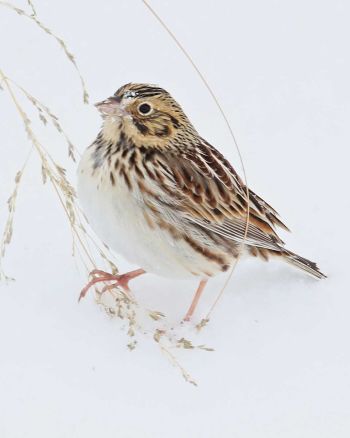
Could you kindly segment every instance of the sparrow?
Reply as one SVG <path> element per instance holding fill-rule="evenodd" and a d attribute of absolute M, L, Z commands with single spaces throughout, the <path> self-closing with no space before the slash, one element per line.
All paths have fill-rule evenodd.
<path fill-rule="evenodd" d="M 102 281 L 114 281 L 113 286 L 119 286 L 129 292 L 128 281 L 147 272 L 170 278 L 198 277 L 199 285 L 184 320 L 191 318 L 208 279 L 220 273 L 228 271 L 241 253 L 267 261 L 272 258 L 278 258 L 319 279 L 326 277 L 318 268 L 315 263 L 288 250 L 276 231 L 277 227 L 288 230 L 272 207 L 249 188 L 245 184 L 226 158 L 199 134 L 180 106 L 166 90 L 154 85 L 134 83 L 128 83 L 117 90 L 114 95 L 96 104 L 104 122 L 95 140 L 86 150 L 81 159 L 78 169 L 78 197 L 88 220 L 99 237 L 114 251 L 120 254 L 140 268 L 125 274 L 115 275 L 96 269 L 91 273 L 92 279 L 79 295 L 81 299 L 91 286 Z"/>

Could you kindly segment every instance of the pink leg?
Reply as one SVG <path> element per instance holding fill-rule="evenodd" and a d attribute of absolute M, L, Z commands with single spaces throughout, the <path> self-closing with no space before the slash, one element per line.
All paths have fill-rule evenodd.
<path fill-rule="evenodd" d="M 206 280 L 201 280 L 195 294 L 189 309 L 188 310 L 184 318 L 184 321 L 189 321 L 191 318 L 195 310 L 200 298 L 207 283 L 208 279 L 204 279 Z"/>
<path fill-rule="evenodd" d="M 97 283 L 102 282 L 111 281 L 115 281 L 112 286 L 118 286 L 122 288 L 127 292 L 130 290 L 128 284 L 129 281 L 134 278 L 145 273 L 144 269 L 139 269 L 123 274 L 119 275 L 115 275 L 108 273 L 104 271 L 95 269 L 96 270 L 91 271 L 90 276 L 94 278 L 83 288 L 79 296 L 78 302 L 87 295 L 86 294 L 91 287 Z M 106 286 L 103 289 L 104 292 L 112 287 Z"/>

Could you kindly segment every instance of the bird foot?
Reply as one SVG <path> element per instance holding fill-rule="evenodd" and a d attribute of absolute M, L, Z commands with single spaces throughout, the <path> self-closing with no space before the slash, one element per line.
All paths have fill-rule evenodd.
<path fill-rule="evenodd" d="M 116 287 L 120 287 L 127 293 L 131 292 L 128 284 L 130 280 L 145 272 L 141 269 L 140 269 L 123 274 L 114 274 L 108 273 L 102 270 L 95 269 L 88 274 L 91 279 L 85 287 L 81 290 L 78 301 L 85 297 L 89 289 L 96 284 L 100 282 L 109 282 L 113 281 L 114 283 L 106 285 L 102 289 L 101 293 L 108 291 Z"/>

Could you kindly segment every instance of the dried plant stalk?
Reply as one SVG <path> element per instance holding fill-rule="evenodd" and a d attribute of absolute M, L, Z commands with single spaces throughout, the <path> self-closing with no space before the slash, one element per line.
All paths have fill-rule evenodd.
<path fill-rule="evenodd" d="M 24 10 L 15 6 L 12 3 L 0 0 L 0 5 L 8 8 L 17 13 L 18 15 L 26 17 L 32 21 L 47 34 L 54 38 L 63 50 L 65 54 L 69 60 L 73 65 L 79 77 L 81 84 L 83 92 L 83 101 L 88 104 L 89 100 L 89 97 L 84 79 L 83 78 L 74 56 L 67 46 L 63 39 L 55 34 L 53 31 L 40 21 L 38 17 L 32 1 L 28 0 L 28 3 L 31 9 L 32 13 L 30 14 Z"/>
<path fill-rule="evenodd" d="M 19 188 L 22 178 L 23 173 L 27 163 L 29 156 L 28 156 L 24 164 L 20 170 L 16 174 L 14 182 L 15 182 L 14 189 L 11 195 L 8 199 L 7 203 L 8 209 L 8 214 L 0 244 L 0 280 L 14 280 L 13 278 L 6 275 L 3 269 L 2 265 L 2 261 L 5 256 L 7 246 L 11 243 L 13 232 L 13 227 L 17 198 Z"/>
<path fill-rule="evenodd" d="M 27 98 L 37 110 L 40 121 L 45 125 L 50 121 L 54 127 L 64 138 L 67 144 L 68 148 L 68 156 L 76 163 L 76 156 L 80 154 L 75 147 L 62 127 L 57 116 L 45 105 L 31 94 L 25 89 L 12 80 L 8 78 L 8 80 L 14 84 L 19 89 L 20 89 Z"/>

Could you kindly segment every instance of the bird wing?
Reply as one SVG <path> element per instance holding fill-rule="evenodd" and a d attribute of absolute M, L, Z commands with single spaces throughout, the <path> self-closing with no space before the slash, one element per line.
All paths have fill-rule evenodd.
<path fill-rule="evenodd" d="M 157 203 L 161 202 L 171 213 L 180 216 L 181 220 L 190 222 L 230 240 L 238 242 L 244 242 L 251 245 L 274 250 L 280 249 L 283 242 L 276 233 L 275 228 L 277 226 L 289 230 L 280 220 L 276 211 L 260 197 L 250 190 L 248 198 L 246 187 L 234 169 L 221 153 L 203 139 L 198 145 L 179 154 L 158 154 L 153 157 L 154 171 L 154 176 L 158 181 L 162 194 L 157 197 Z M 247 236 L 245 236 L 248 206 L 249 204 L 249 211 Z"/>

